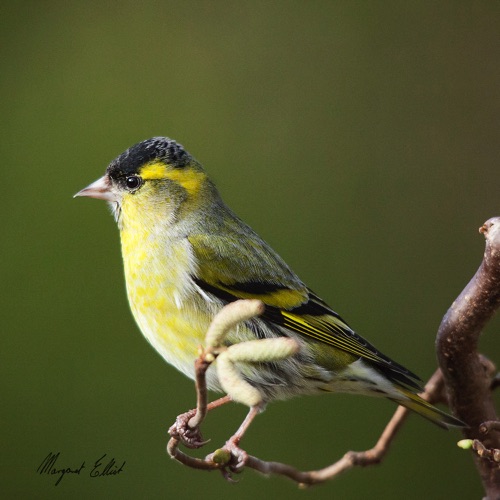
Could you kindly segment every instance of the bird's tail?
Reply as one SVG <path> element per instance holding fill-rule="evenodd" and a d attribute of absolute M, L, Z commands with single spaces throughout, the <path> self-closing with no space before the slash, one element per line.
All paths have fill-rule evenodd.
<path fill-rule="evenodd" d="M 398 387 L 403 396 L 402 398 L 391 398 L 395 402 L 413 411 L 442 428 L 447 429 L 447 430 L 453 427 L 468 427 L 465 423 L 437 408 L 406 388 Z"/>

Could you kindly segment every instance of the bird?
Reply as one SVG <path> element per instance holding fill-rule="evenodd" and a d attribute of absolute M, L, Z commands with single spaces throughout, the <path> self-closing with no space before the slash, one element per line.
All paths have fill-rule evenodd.
<path fill-rule="evenodd" d="M 421 379 L 402 365 L 392 360 L 353 330 L 346 321 L 304 283 L 276 252 L 228 207 L 202 166 L 181 144 L 167 137 L 154 137 L 133 145 L 110 163 L 104 175 L 75 195 L 105 200 L 109 205 L 119 228 L 127 294 L 132 313 L 142 334 L 166 361 L 191 379 L 195 377 L 194 362 L 212 319 L 225 306 L 240 299 L 258 299 L 265 305 L 262 315 L 243 322 L 228 333 L 225 343 L 229 346 L 252 340 L 275 338 L 292 338 L 298 345 L 297 353 L 283 359 L 270 362 L 240 362 L 236 367 L 242 379 L 258 391 L 260 401 L 245 425 L 270 402 L 297 396 L 341 392 L 386 398 L 409 409 L 445 429 L 464 426 L 463 422 L 432 405 L 418 395 L 423 389 Z M 215 392 L 223 391 L 217 370 L 207 371 L 207 387 Z M 235 442 L 243 435 L 242 429 Z"/>

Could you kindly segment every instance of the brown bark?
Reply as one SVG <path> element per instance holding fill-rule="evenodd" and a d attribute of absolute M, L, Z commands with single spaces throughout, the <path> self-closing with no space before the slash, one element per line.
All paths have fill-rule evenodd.
<path fill-rule="evenodd" d="M 482 423 L 488 421 L 496 421 L 497 417 L 491 393 L 492 380 L 496 370 L 493 364 L 479 354 L 478 345 L 481 333 L 500 305 L 500 218 L 494 218 L 487 221 L 480 229 L 486 239 L 486 247 L 482 263 L 472 279 L 444 316 L 437 335 L 436 348 L 439 362 L 447 388 L 450 407 L 455 415 L 470 426 L 462 431 L 466 438 L 480 440 L 486 449 L 500 449 L 500 433 L 495 429 L 479 429 Z M 500 499 L 500 471 L 499 464 L 482 453 L 477 453 L 474 459 L 485 489 L 488 499 Z"/>

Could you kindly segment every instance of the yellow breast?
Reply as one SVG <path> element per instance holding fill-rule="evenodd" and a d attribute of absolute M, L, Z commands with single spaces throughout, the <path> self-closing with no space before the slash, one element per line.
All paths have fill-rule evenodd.
<path fill-rule="evenodd" d="M 187 239 L 173 237 L 167 226 L 144 216 L 144 211 L 138 214 L 138 204 L 127 204 L 125 199 L 122 208 L 122 218 L 121 239 L 127 291 L 130 306 L 135 319 L 143 334 L 156 350 L 171 364 L 192 378 L 194 374 L 193 364 L 196 357 L 198 347 L 203 341 L 210 319 L 207 309 L 200 307 L 199 299 L 191 279 L 196 267 L 189 243 Z"/>

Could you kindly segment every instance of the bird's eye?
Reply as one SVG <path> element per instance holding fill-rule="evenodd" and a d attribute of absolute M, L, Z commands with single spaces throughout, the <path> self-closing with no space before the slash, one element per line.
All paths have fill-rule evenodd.
<path fill-rule="evenodd" d="M 128 176 L 126 179 L 126 185 L 129 190 L 134 190 L 141 186 L 142 181 L 141 177 L 140 177 L 136 175 L 131 175 L 133 176 Z"/>

